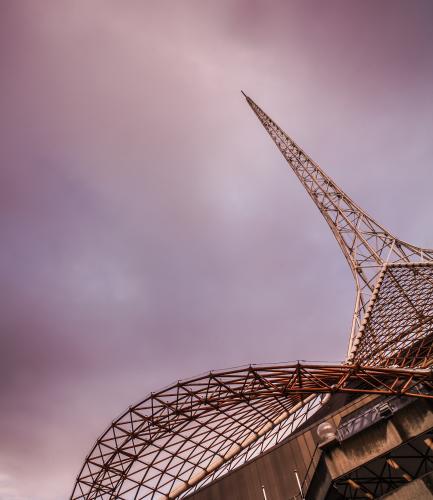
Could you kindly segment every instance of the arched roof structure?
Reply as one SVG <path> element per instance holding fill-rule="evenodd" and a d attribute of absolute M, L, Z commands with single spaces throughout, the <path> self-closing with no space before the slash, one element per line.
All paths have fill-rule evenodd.
<path fill-rule="evenodd" d="M 150 498 L 169 499 L 180 497 L 237 467 L 279 442 L 305 421 L 320 405 L 324 394 L 339 392 L 362 394 L 405 395 L 423 398 L 433 397 L 419 390 L 422 384 L 429 384 L 431 379 L 430 369 L 394 369 L 365 367 L 354 365 L 306 365 L 298 363 L 287 365 L 250 366 L 223 371 L 211 372 L 202 376 L 179 382 L 152 394 L 119 417 L 98 440 L 87 458 L 78 478 L 72 499 L 119 499 L 126 500 Z"/>

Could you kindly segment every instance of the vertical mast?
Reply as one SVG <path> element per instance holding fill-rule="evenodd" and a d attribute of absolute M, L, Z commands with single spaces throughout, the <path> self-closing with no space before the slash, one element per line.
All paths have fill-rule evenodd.
<path fill-rule="evenodd" d="M 356 289 L 356 300 L 348 352 L 350 353 L 354 337 L 359 330 L 365 313 L 379 275 L 387 263 L 415 262 L 433 258 L 431 253 L 399 240 L 364 211 L 306 154 L 252 99 L 242 92 L 250 106 L 324 217 L 341 248 L 354 276 Z"/>

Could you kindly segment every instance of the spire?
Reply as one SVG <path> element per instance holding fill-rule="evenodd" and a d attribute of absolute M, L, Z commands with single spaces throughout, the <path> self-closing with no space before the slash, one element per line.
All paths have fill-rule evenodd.
<path fill-rule="evenodd" d="M 433 252 L 411 245 L 400 240 L 378 223 L 355 203 L 308 155 L 305 151 L 296 144 L 255 102 L 242 91 L 248 103 L 324 217 L 340 246 L 353 274 L 357 293 L 348 353 L 351 352 L 354 338 L 361 327 L 361 323 L 379 277 L 385 266 L 390 263 L 403 263 L 433 261 Z"/>

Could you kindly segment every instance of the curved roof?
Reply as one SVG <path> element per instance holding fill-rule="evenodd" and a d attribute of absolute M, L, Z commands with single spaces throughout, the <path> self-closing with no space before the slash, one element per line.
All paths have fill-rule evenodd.
<path fill-rule="evenodd" d="M 346 365 L 306 365 L 297 363 L 259 366 L 254 365 L 223 371 L 217 371 L 176 383 L 160 391 L 151 394 L 140 403 L 131 407 L 116 420 L 98 440 L 87 458 L 78 478 L 72 495 L 72 499 L 112 499 L 175 498 L 188 493 L 239 466 L 280 441 L 291 433 L 320 406 L 323 394 L 336 392 L 398 394 L 429 398 L 433 396 L 419 393 L 416 385 L 430 377 L 430 370 L 415 370 L 372 368 Z"/>

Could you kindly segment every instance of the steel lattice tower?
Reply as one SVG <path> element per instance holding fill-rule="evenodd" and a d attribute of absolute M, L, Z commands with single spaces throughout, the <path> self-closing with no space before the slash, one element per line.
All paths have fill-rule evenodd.
<path fill-rule="evenodd" d="M 383 332 L 371 329 L 373 301 L 385 279 L 385 285 L 391 288 L 396 300 L 400 294 L 409 306 L 408 315 L 426 318 L 419 312 L 419 306 L 411 303 L 410 294 L 420 273 L 428 281 L 430 265 L 433 259 L 433 251 L 423 249 L 399 240 L 352 201 L 344 191 L 251 99 L 245 95 L 247 101 L 326 220 L 339 244 L 349 264 L 355 280 L 356 292 L 356 299 L 348 352 L 348 361 L 362 362 L 370 364 L 374 359 L 374 364 L 381 365 L 415 366 L 422 365 L 430 358 L 430 346 L 421 347 L 420 353 L 416 354 L 411 350 L 401 359 L 402 342 L 409 342 L 415 337 L 420 338 L 419 329 L 426 331 L 420 322 L 411 334 L 402 335 L 396 332 L 390 336 L 389 327 Z M 381 305 L 381 317 L 377 319 L 378 309 L 377 303 L 374 310 L 376 322 L 386 320 Z M 396 352 L 392 353 L 386 349 L 397 341 Z M 409 282 L 399 284 L 398 278 L 404 274 Z M 408 271 L 414 265 L 417 270 Z M 389 295 L 386 302 L 391 302 Z"/>
<path fill-rule="evenodd" d="M 354 276 L 356 291 L 356 299 L 347 357 L 340 365 L 286 364 L 247 367 L 215 372 L 178 382 L 162 390 L 153 393 L 119 417 L 97 441 L 86 459 L 75 484 L 71 499 L 106 499 L 177 498 L 190 494 L 252 459 L 282 441 L 321 407 L 324 395 L 337 393 L 358 394 L 403 395 L 426 400 L 433 399 L 431 392 L 419 390 L 421 386 L 431 386 L 431 372 L 433 341 L 433 250 L 426 250 L 402 241 L 390 233 L 363 210 L 251 99 L 244 94 L 248 103 L 326 220 L 341 248 Z"/>

